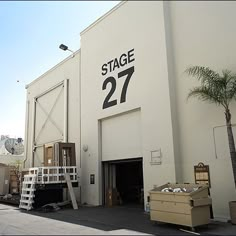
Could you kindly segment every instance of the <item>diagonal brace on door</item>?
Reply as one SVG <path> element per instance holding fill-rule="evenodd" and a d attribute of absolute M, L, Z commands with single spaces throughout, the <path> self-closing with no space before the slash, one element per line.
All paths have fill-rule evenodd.
<path fill-rule="evenodd" d="M 36 100 L 36 104 L 38 104 L 41 109 L 45 114 L 47 116 L 45 120 L 45 121 L 41 127 L 41 128 L 36 138 L 35 139 L 35 143 L 36 143 L 42 132 L 42 131 L 44 128 L 48 120 L 52 121 L 51 122 L 56 128 L 63 137 L 63 132 L 53 119 L 52 120 L 51 115 L 55 107 L 55 106 L 57 103 L 63 90 L 64 86 L 63 85 L 59 93 L 58 94 L 57 98 L 55 99 L 54 103 L 51 108 L 49 112 L 49 114 L 38 101 L 39 100 Z"/>

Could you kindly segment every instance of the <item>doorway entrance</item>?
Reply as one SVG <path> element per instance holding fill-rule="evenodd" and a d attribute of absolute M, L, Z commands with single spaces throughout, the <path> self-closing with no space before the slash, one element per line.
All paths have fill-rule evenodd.
<path fill-rule="evenodd" d="M 143 196 L 143 165 L 142 158 L 136 158 L 134 159 L 129 159 L 103 162 L 103 204 L 108 206 L 121 205 L 143 205 L 144 201 Z"/>

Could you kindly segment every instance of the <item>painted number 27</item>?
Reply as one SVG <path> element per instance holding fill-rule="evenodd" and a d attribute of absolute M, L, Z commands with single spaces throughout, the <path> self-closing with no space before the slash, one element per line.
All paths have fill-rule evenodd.
<path fill-rule="evenodd" d="M 113 100 L 110 100 L 112 96 L 116 89 L 116 80 L 114 77 L 110 76 L 111 77 L 106 78 L 102 86 L 102 90 L 105 90 L 107 86 L 110 82 L 111 86 L 111 88 L 105 99 L 103 103 L 103 109 L 116 105 L 117 105 L 117 99 Z M 123 86 L 120 99 L 120 103 L 124 103 L 126 100 L 126 96 L 128 85 L 132 75 L 134 72 L 134 66 L 131 67 L 118 73 L 118 79 L 126 75 L 127 75 L 126 79 Z"/>

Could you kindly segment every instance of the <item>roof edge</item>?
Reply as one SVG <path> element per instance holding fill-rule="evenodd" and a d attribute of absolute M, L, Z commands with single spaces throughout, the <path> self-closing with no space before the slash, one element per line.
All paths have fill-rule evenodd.
<path fill-rule="evenodd" d="M 124 4 L 128 2 L 128 0 L 121 0 L 121 2 L 119 3 L 111 9 L 106 13 L 104 14 L 95 21 L 92 23 L 82 31 L 81 30 L 80 36 L 81 36 L 85 33 L 92 28 L 101 21 L 113 12 L 117 10 L 119 8 Z"/>
<path fill-rule="evenodd" d="M 61 61 L 54 66 L 38 77 L 28 84 L 25 85 L 25 89 L 27 89 L 35 83 L 37 82 L 49 73 L 54 70 L 58 67 L 63 64 L 70 59 L 71 59 L 71 57 L 72 55 L 76 55 L 80 53 L 80 49 L 77 50 L 72 54 L 64 59 L 64 60 Z"/>

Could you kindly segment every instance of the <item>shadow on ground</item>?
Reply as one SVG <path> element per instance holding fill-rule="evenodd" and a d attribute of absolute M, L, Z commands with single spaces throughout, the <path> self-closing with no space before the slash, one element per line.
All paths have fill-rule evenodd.
<path fill-rule="evenodd" d="M 113 208 L 105 207 L 89 207 L 81 206 L 78 210 L 74 210 L 70 208 L 66 208 L 55 212 L 48 212 L 46 213 L 39 210 L 28 211 L 20 210 L 25 213 L 62 221 L 70 223 L 77 224 L 102 230 L 109 231 L 121 229 L 125 229 L 137 231 L 149 234 L 158 235 L 190 235 L 190 233 L 180 230 L 181 229 L 190 231 L 189 227 L 180 226 L 171 224 L 156 222 L 151 222 L 149 214 L 144 213 L 143 209 L 136 207 L 121 206 L 111 207 Z M 196 232 L 200 233 L 202 235 L 207 235 L 211 234 L 216 235 L 223 235 L 225 234 L 217 234 L 224 229 L 226 223 L 217 223 L 213 222 L 207 226 L 200 226 L 195 228 Z"/>

